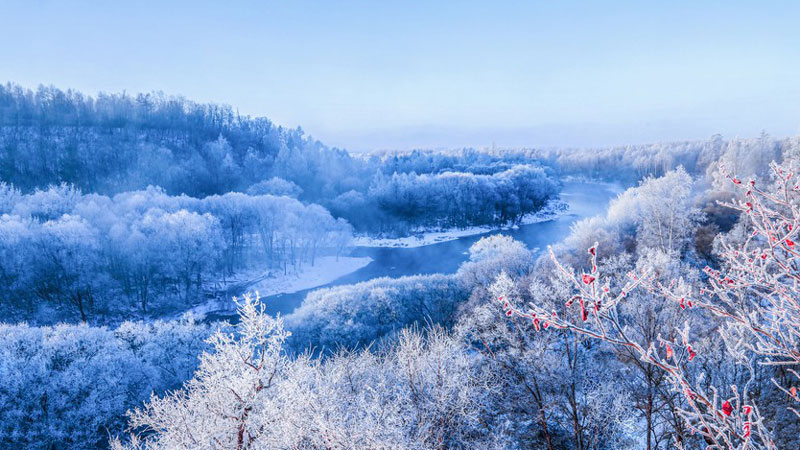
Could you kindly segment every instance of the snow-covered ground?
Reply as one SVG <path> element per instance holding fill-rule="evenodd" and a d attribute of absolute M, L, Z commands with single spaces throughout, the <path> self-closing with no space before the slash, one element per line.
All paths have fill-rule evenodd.
<path fill-rule="evenodd" d="M 369 257 L 343 257 L 326 256 L 317 258 L 314 267 L 306 264 L 299 274 L 288 273 L 285 277 L 281 271 L 277 276 L 264 278 L 248 288 L 249 291 L 258 292 L 261 297 L 284 293 L 292 293 L 327 284 L 341 277 L 364 267 L 373 260 Z"/>
<path fill-rule="evenodd" d="M 314 267 L 309 264 L 304 264 L 297 273 L 291 271 L 286 275 L 280 270 L 251 269 L 246 271 L 239 272 L 225 281 L 228 288 L 238 286 L 244 292 L 258 293 L 262 297 L 292 293 L 324 285 L 364 267 L 373 260 L 369 257 L 356 257 L 340 256 L 337 260 L 336 256 L 324 256 L 316 259 Z M 235 304 L 224 294 L 220 299 L 211 299 L 193 307 L 188 312 L 200 317 L 204 317 L 211 312 L 235 309 Z"/>
<path fill-rule="evenodd" d="M 366 236 L 355 236 L 351 245 L 359 247 L 395 247 L 412 248 L 455 240 L 462 237 L 486 233 L 502 229 L 516 228 L 516 225 L 511 227 L 479 226 L 441 230 L 421 230 L 410 236 L 399 238 L 377 238 Z M 564 201 L 552 201 L 537 213 L 527 215 L 521 220 L 521 225 L 525 225 L 547 221 L 553 219 L 567 210 L 568 206 Z"/>

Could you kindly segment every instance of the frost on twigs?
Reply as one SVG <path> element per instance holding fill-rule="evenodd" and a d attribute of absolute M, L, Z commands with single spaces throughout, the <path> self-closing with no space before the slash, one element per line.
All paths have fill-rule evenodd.
<path fill-rule="evenodd" d="M 215 448 L 243 449 L 261 433 L 258 426 L 249 419 L 253 408 L 260 404 L 262 397 L 287 366 L 288 360 L 283 353 L 282 346 L 289 333 L 283 329 L 282 320 L 265 314 L 259 298 L 246 294 L 237 303 L 241 320 L 235 334 L 219 331 L 208 339 L 213 351 L 202 354 L 200 364 L 193 379 L 187 382 L 182 389 L 168 393 L 161 398 L 154 394 L 145 406 L 129 412 L 130 429 L 138 432 L 127 444 L 127 448 L 202 448 L 212 442 Z M 118 441 L 111 441 L 116 449 L 126 448 Z"/>
<path fill-rule="evenodd" d="M 559 277 L 571 286 L 572 292 L 564 301 L 563 314 L 535 304 L 521 310 L 514 302 L 513 293 L 506 291 L 509 281 L 499 277 L 492 292 L 502 305 L 506 315 L 533 321 L 537 330 L 546 328 L 567 330 L 636 351 L 640 359 L 663 369 L 674 389 L 685 397 L 687 407 L 679 411 L 690 433 L 700 435 L 711 449 L 772 449 L 776 447 L 750 392 L 753 378 L 743 386 L 730 385 L 730 389 L 720 393 L 712 386 L 704 389 L 702 370 L 698 376 L 690 376 L 687 367 L 703 357 L 692 344 L 690 323 L 698 317 L 686 311 L 695 308 L 709 312 L 722 320 L 721 335 L 731 360 L 744 365 L 758 364 L 784 367 L 792 377 L 788 386 L 773 379 L 773 383 L 786 394 L 789 409 L 797 415 L 800 359 L 800 213 L 800 182 L 792 172 L 772 163 L 774 182 L 771 187 L 760 186 L 753 180 L 741 180 L 729 174 L 721 166 L 721 172 L 741 196 L 721 204 L 739 212 L 748 231 L 743 243 L 720 241 L 722 262 L 720 269 L 704 267 L 705 285 L 692 287 L 680 280 L 664 281 L 659 273 L 659 267 L 634 270 L 628 274 L 628 280 L 612 288 L 596 265 L 597 243 L 588 249 L 589 270 L 577 272 L 561 264 L 551 250 L 550 254 Z M 673 304 L 676 309 L 687 316 L 685 328 L 679 329 L 675 339 L 658 338 L 652 342 L 637 339 L 628 333 L 620 320 L 618 309 L 634 289 L 643 290 Z"/>

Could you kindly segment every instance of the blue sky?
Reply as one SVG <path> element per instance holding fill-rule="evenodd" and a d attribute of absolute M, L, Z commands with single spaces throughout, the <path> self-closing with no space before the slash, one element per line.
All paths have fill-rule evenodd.
<path fill-rule="evenodd" d="M 422 147 L 501 146 L 583 146 L 703 138 L 719 132 L 726 136 L 753 136 L 764 130 L 776 136 L 800 134 L 800 2 L 749 1 L 529 2 L 338 1 L 214 2 L 0 1 L 0 79 L 31 87 L 44 83 L 94 94 L 100 91 L 162 91 L 196 100 L 229 103 L 244 113 L 267 117 L 284 126 L 298 126 L 329 144 L 356 150 Z"/>

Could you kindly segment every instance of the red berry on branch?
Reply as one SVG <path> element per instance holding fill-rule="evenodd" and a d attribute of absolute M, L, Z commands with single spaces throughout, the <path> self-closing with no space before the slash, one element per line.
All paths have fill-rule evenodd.
<path fill-rule="evenodd" d="M 787 246 L 791 248 L 793 248 L 795 246 L 795 242 L 789 239 L 786 239 L 785 241 Z"/>
<path fill-rule="evenodd" d="M 666 344 L 666 355 L 667 359 L 669 359 L 673 358 L 674 353 L 673 350 L 669 344 Z"/>
<path fill-rule="evenodd" d="M 688 361 L 690 361 L 691 362 L 696 355 L 696 353 L 692 348 L 690 344 L 688 347 L 687 345 L 687 349 L 689 356 Z"/>
<path fill-rule="evenodd" d="M 731 406 L 730 402 L 726 400 L 726 401 L 723 402 L 722 407 L 722 411 L 726 416 L 730 416 L 733 411 L 733 407 Z"/>
<path fill-rule="evenodd" d="M 583 274 L 582 276 L 582 280 L 584 284 L 589 285 L 595 281 L 595 277 L 592 276 L 588 274 Z"/>

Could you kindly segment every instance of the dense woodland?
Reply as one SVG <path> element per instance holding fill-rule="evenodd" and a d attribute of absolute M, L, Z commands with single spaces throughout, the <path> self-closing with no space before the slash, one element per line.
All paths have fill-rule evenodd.
<path fill-rule="evenodd" d="M 161 94 L 101 94 L 96 98 L 51 87 L 39 87 L 35 92 L 10 84 L 0 87 L 0 180 L 25 192 L 66 183 L 81 191 L 109 195 L 159 186 L 171 195 L 186 195 L 199 198 L 233 191 L 296 196 L 303 201 L 321 204 L 347 219 L 357 230 L 395 234 L 426 226 L 463 227 L 475 224 L 505 224 L 537 210 L 558 192 L 557 182 L 542 170 L 531 166 L 532 159 L 519 160 L 521 168 L 486 155 L 474 154 L 472 158 L 453 158 L 434 167 L 423 161 L 404 164 L 393 158 L 355 157 L 342 150 L 328 147 L 304 134 L 301 128 L 290 130 L 275 125 L 266 119 L 241 116 L 228 106 L 204 105 Z M 481 218 L 452 214 L 453 209 L 486 208 Z M 422 208 L 421 202 L 429 202 L 432 208 Z"/>
<path fill-rule="evenodd" d="M 6 317 L 18 317 L 47 322 L 61 320 L 101 321 L 105 318 L 135 316 L 158 310 L 162 313 L 186 308 L 229 275 L 252 264 L 282 272 L 299 270 L 302 264 L 314 264 L 316 256 L 323 250 L 341 252 L 351 238 L 351 226 L 341 219 L 337 220 L 319 205 L 307 205 L 286 196 L 250 195 L 235 192 L 198 199 L 186 196 L 170 196 L 158 188 L 126 192 L 110 197 L 97 194 L 85 194 L 65 184 L 26 194 L 0 182 L 0 290 Z"/>
<path fill-rule="evenodd" d="M 356 157 L 260 119 L 240 117 L 231 109 L 162 96 L 100 95 L 96 99 L 47 87 L 31 93 L 9 84 L 0 90 L 0 299 L 6 323 L 0 327 L 0 441 L 9 448 L 367 448 L 702 449 L 791 449 L 799 447 L 800 313 L 797 303 L 798 188 L 792 178 L 800 164 L 800 138 L 758 138 L 658 144 L 601 149 L 416 152 Z M 345 253 L 353 231 L 393 236 L 420 229 L 514 223 L 556 197 L 562 180 L 569 176 L 631 183 L 603 215 L 575 223 L 569 236 L 548 251 L 536 251 L 506 236 L 493 235 L 475 242 L 457 273 L 384 279 L 314 291 L 286 318 L 267 316 L 254 296 L 241 299 L 238 325 L 197 323 L 190 316 L 168 322 L 152 319 L 183 310 L 207 286 L 258 262 L 279 271 L 299 270 L 322 254 Z"/>

